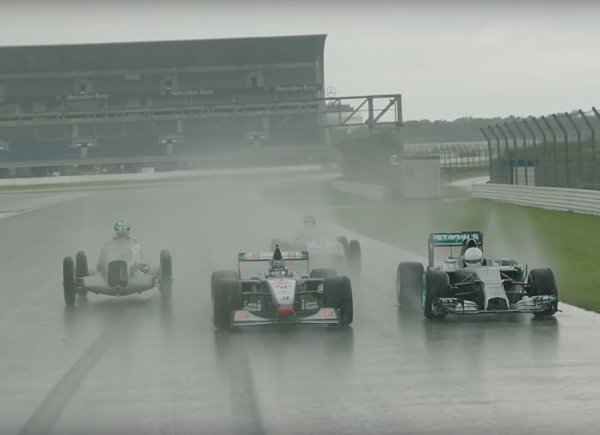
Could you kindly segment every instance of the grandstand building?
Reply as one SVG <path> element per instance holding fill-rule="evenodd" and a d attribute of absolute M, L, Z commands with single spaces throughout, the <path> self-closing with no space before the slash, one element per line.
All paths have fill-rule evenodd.
<path fill-rule="evenodd" d="M 43 167 L 55 162 L 160 162 L 181 161 L 198 154 L 260 146 L 315 145 L 320 144 L 319 111 L 314 99 L 323 97 L 323 59 L 325 35 L 233 39 L 34 46 L 0 47 L 0 167 Z"/>

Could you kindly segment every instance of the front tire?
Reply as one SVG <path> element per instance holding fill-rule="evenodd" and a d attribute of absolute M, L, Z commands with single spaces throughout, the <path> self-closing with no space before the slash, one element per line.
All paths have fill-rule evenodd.
<path fill-rule="evenodd" d="M 447 313 L 435 313 L 432 306 L 434 299 L 441 297 L 449 297 L 449 286 L 450 284 L 448 275 L 444 272 L 432 270 L 427 270 L 425 277 L 425 284 L 422 293 L 422 305 L 424 316 L 429 319 L 441 319 L 445 317 Z"/>
<path fill-rule="evenodd" d="M 347 326 L 353 322 L 353 306 L 352 289 L 350 279 L 346 276 L 327 277 L 324 281 L 324 295 L 323 306 L 327 308 L 333 308 L 339 310 L 340 314 L 340 325 Z"/>
<path fill-rule="evenodd" d="M 163 301 L 170 301 L 172 296 L 172 283 L 173 279 L 172 258 L 168 250 L 163 249 L 160 253 L 160 259 L 159 266 L 160 264 L 159 277 L 159 290 Z"/>
<path fill-rule="evenodd" d="M 239 279 L 238 272 L 231 270 L 223 270 L 221 271 L 216 271 L 212 272 L 211 277 L 211 300 L 214 300 L 215 296 L 216 289 L 222 280 L 227 279 Z"/>
<path fill-rule="evenodd" d="M 213 304 L 213 322 L 215 327 L 219 329 L 227 329 L 231 328 L 232 313 L 233 311 L 241 308 L 241 282 L 237 279 L 225 278 L 217 282 L 214 295 Z"/>
<path fill-rule="evenodd" d="M 63 287 L 64 299 L 67 306 L 70 307 L 74 306 L 75 302 L 76 292 L 75 264 L 72 257 L 65 257 L 63 260 Z"/>
<path fill-rule="evenodd" d="M 417 308 L 420 304 L 420 299 L 423 283 L 424 268 L 422 264 L 417 262 L 402 262 L 397 265 L 396 288 L 397 301 L 402 308 L 413 307 Z"/>
<path fill-rule="evenodd" d="M 529 281 L 531 285 L 529 295 L 532 296 L 540 296 L 544 295 L 553 296 L 557 299 L 550 309 L 543 312 L 534 314 L 535 318 L 540 318 L 553 316 L 558 310 L 558 291 L 553 271 L 549 268 L 540 268 L 538 269 L 531 269 L 529 276 Z"/>

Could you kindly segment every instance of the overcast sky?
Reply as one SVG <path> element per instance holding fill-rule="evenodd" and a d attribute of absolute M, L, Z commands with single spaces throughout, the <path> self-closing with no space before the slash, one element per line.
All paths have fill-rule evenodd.
<path fill-rule="evenodd" d="M 516 1 L 493 2 L 381 1 L 245 1 L 239 2 L 173 1 L 44 1 L 40 2 L 0 0 L 0 45 L 13 45 L 214 38 L 326 33 L 325 56 L 325 84 L 336 88 L 339 95 L 386 93 L 403 93 L 405 119 L 453 119 L 464 116 L 537 115 L 600 105 L 600 2 Z"/>

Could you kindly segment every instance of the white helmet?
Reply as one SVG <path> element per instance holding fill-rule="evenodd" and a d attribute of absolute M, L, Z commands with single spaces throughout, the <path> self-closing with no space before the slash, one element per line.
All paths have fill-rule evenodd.
<path fill-rule="evenodd" d="M 482 250 L 475 247 L 471 247 L 466 250 L 464 254 L 464 261 L 467 266 L 477 266 L 482 264 L 483 254 Z"/>

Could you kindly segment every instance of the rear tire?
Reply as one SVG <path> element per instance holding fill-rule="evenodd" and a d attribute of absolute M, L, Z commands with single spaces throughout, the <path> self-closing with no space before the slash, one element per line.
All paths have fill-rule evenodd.
<path fill-rule="evenodd" d="M 547 295 L 556 297 L 557 301 L 553 305 L 551 309 L 540 313 L 536 313 L 534 316 L 538 318 L 554 316 L 558 309 L 558 292 L 553 271 L 549 268 L 541 268 L 537 269 L 531 269 L 529 276 L 529 281 L 531 285 L 529 296 L 536 296 Z"/>
<path fill-rule="evenodd" d="M 236 310 L 241 308 L 241 282 L 237 279 L 224 278 L 216 283 L 216 285 L 213 302 L 213 318 L 214 326 L 220 329 L 228 329 L 231 327 L 232 315 L 232 311 Z"/>
<path fill-rule="evenodd" d="M 362 258 L 361 250 L 361 246 L 357 240 L 352 240 L 348 243 L 347 256 L 347 261 L 350 272 L 355 276 L 360 275 L 361 271 L 362 263 L 361 256 Z"/>
<path fill-rule="evenodd" d="M 317 268 L 312 270 L 311 271 L 309 277 L 312 278 L 325 278 L 334 277 L 338 275 L 336 270 L 332 268 Z"/>
<path fill-rule="evenodd" d="M 239 279 L 238 272 L 231 270 L 224 270 L 222 271 L 216 271 L 212 272 L 211 277 L 211 300 L 214 300 L 216 288 L 223 279 Z"/>
<path fill-rule="evenodd" d="M 160 257 L 159 284 L 159 290 L 163 301 L 170 301 L 172 296 L 172 285 L 173 277 L 172 262 L 172 258 L 168 250 L 163 249 L 160 253 Z"/>
<path fill-rule="evenodd" d="M 420 299 L 422 290 L 424 269 L 423 264 L 416 262 L 402 262 L 398 264 L 396 280 L 396 294 L 399 305 L 403 308 L 409 308 L 407 307 L 417 308 L 420 304 Z"/>
<path fill-rule="evenodd" d="M 425 277 L 425 284 L 422 291 L 422 305 L 424 316 L 429 319 L 443 319 L 447 314 L 438 314 L 433 311 L 432 304 L 434 299 L 440 297 L 450 297 L 449 288 L 450 281 L 447 273 L 433 270 L 427 270 Z"/>
<path fill-rule="evenodd" d="M 63 287 L 64 299 L 67 306 L 71 307 L 75 304 L 76 290 L 75 265 L 72 257 L 65 257 L 63 260 Z"/>
<path fill-rule="evenodd" d="M 350 279 L 346 276 L 327 277 L 324 281 L 324 294 L 323 307 L 338 309 L 340 313 L 340 325 L 347 326 L 353 322 L 353 306 L 352 289 Z"/>

